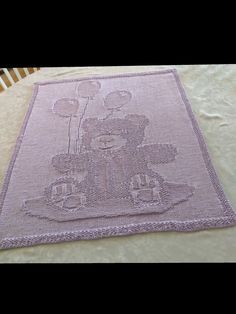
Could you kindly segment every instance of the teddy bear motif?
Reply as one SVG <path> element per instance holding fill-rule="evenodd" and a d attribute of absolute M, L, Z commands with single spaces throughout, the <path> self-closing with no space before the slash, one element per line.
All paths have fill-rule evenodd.
<path fill-rule="evenodd" d="M 158 172 L 152 170 L 150 165 L 166 164 L 174 161 L 177 155 L 177 149 L 171 144 L 160 143 L 144 144 L 145 130 L 149 123 L 149 119 L 145 115 L 135 114 L 129 114 L 121 118 L 114 117 L 122 108 L 126 104 L 132 99 L 132 94 L 128 91 L 112 91 L 104 99 L 104 107 L 108 112 L 104 118 L 85 118 L 85 113 L 91 99 L 94 100 L 101 87 L 100 83 L 96 81 L 86 81 L 79 84 L 77 92 L 80 98 L 76 99 L 65 98 L 57 100 L 51 111 L 59 117 L 68 121 L 68 138 L 67 153 L 59 154 L 52 157 L 51 164 L 60 176 L 57 180 L 45 188 L 43 196 L 23 201 L 23 210 L 29 215 L 59 221 L 67 221 L 86 218 L 105 217 L 154 213 L 163 213 L 181 202 L 187 201 L 194 193 L 194 188 L 184 183 L 175 183 L 166 181 Z M 78 121 L 74 146 L 72 142 L 72 123 Z M 81 111 L 82 115 L 78 116 L 78 109 L 84 100 L 84 106 Z M 84 180 L 78 179 L 78 174 L 85 173 Z"/>
<path fill-rule="evenodd" d="M 161 176 L 148 167 L 148 162 L 157 165 L 174 161 L 177 154 L 176 148 L 170 144 L 159 144 L 141 145 L 144 138 L 144 131 L 149 121 L 144 115 L 130 114 L 122 118 L 114 118 L 106 120 L 101 120 L 97 118 L 91 118 L 84 120 L 83 127 L 84 133 L 82 139 L 82 149 L 80 154 L 63 154 L 52 157 L 52 165 L 57 171 L 67 176 L 77 172 L 86 171 L 87 174 L 84 180 L 78 184 L 78 190 L 82 197 L 81 206 L 85 206 L 89 207 L 94 206 L 98 203 L 105 205 L 107 200 L 111 200 L 118 203 L 120 199 L 129 201 L 129 206 L 135 206 L 160 205 L 168 207 L 172 203 L 171 198 L 181 201 L 192 195 L 193 189 L 185 184 L 176 184 L 165 182 Z M 173 190 L 175 195 L 171 195 L 171 189 Z"/>
<path fill-rule="evenodd" d="M 131 178 L 131 182 L 130 187 L 131 193 L 133 200 L 134 204 L 137 204 L 141 202 L 149 202 L 151 201 L 156 202 L 159 204 L 161 203 L 160 190 L 160 185 L 157 179 L 155 178 L 151 178 L 147 175 L 143 174 L 137 174 Z"/>
<path fill-rule="evenodd" d="M 86 200 L 84 194 L 79 192 L 78 189 L 78 183 L 75 179 L 71 178 L 60 178 L 54 182 L 45 189 L 45 194 L 47 198 L 47 204 L 53 206 L 54 208 L 58 208 L 66 210 L 71 212 L 75 210 L 84 206 L 85 206 Z"/>

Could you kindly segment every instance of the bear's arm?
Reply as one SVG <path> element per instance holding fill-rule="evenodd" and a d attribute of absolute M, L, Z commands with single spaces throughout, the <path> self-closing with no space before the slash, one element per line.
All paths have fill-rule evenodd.
<path fill-rule="evenodd" d="M 86 170 L 87 164 L 87 155 L 85 154 L 81 154 L 77 155 L 71 154 L 70 155 L 66 154 L 60 154 L 62 155 L 57 155 L 52 158 L 52 164 L 54 168 L 58 171 L 62 173 L 66 173 L 72 171 L 81 171 Z"/>
<path fill-rule="evenodd" d="M 152 144 L 150 145 L 145 145 L 139 148 L 140 152 L 142 155 L 146 160 L 148 162 L 155 164 L 159 164 L 168 163 L 175 160 L 175 158 L 177 154 L 177 149 L 171 144 Z"/>

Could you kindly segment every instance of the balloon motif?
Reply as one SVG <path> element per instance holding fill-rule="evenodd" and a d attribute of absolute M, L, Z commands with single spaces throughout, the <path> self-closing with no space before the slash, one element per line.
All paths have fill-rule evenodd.
<path fill-rule="evenodd" d="M 75 116 L 79 107 L 79 103 L 77 99 L 76 99 L 63 98 L 56 101 L 53 107 L 53 112 L 58 115 L 62 117 L 70 117 Z"/>
<path fill-rule="evenodd" d="M 70 154 L 71 148 L 72 133 L 72 129 L 74 122 L 73 117 L 77 118 L 77 113 L 80 104 L 78 99 L 71 98 L 61 98 L 55 102 L 52 109 L 54 113 L 60 116 L 68 119 L 68 139 L 67 154 Z M 76 136 L 74 152 L 76 153 L 80 152 L 81 147 L 80 138 L 80 130 L 82 122 L 89 104 L 89 100 L 94 98 L 94 97 L 99 91 L 102 85 L 97 81 L 87 80 L 80 83 L 77 88 L 77 93 L 79 97 L 88 99 L 84 105 L 83 104 L 83 109 L 79 118 L 77 128 L 77 136 Z M 120 110 L 120 108 L 130 101 L 133 95 L 128 91 L 124 90 L 118 90 L 108 93 L 104 99 L 104 107 L 110 112 L 101 120 L 105 120 L 113 116 L 115 112 Z"/>
<path fill-rule="evenodd" d="M 71 123 L 73 119 L 74 116 L 75 118 L 79 107 L 79 102 L 77 99 L 67 98 L 63 98 L 58 100 L 54 103 L 53 110 L 53 112 L 61 117 L 68 118 L 69 118 L 68 127 L 68 141 L 67 154 L 71 153 L 70 152 L 71 146 Z"/>
<path fill-rule="evenodd" d="M 110 93 L 105 97 L 104 101 L 104 105 L 107 110 L 117 110 L 130 101 L 132 97 L 131 93 L 127 91 L 122 90 L 120 91 L 115 91 Z"/>
<path fill-rule="evenodd" d="M 88 98 L 92 99 L 99 91 L 101 87 L 101 84 L 97 81 L 84 81 L 80 83 L 78 87 L 78 95 L 83 98 Z"/>

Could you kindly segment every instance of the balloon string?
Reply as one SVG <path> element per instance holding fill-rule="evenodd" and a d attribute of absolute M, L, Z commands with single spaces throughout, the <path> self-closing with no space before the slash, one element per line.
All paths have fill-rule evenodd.
<path fill-rule="evenodd" d="M 71 125 L 72 115 L 71 115 L 69 120 L 68 127 L 68 155 L 70 151 L 71 137 Z"/>
<path fill-rule="evenodd" d="M 83 112 L 79 120 L 78 129 L 77 135 L 76 146 L 76 152 L 79 153 L 81 149 L 82 143 L 81 144 L 79 149 L 78 150 L 78 145 L 80 137 L 80 132 L 81 124 L 86 112 L 89 101 L 89 97 L 87 97 L 87 101 L 84 107 L 84 108 Z"/>
<path fill-rule="evenodd" d="M 106 117 L 101 120 L 106 120 L 107 119 L 111 116 L 113 115 L 114 110 L 110 110 L 112 111 L 108 113 Z"/>

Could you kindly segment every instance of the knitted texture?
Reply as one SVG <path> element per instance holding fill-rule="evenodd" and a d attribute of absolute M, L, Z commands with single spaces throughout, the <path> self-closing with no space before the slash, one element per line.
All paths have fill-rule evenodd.
<path fill-rule="evenodd" d="M 34 88 L 34 93 L 7 172 L 0 198 L 0 248 L 6 248 L 80 239 L 90 239 L 135 233 L 172 230 L 179 231 L 190 231 L 234 225 L 236 221 L 236 216 L 225 195 L 209 156 L 205 142 L 184 91 L 176 70 L 123 75 L 89 77 L 77 79 L 37 83 Z"/>

